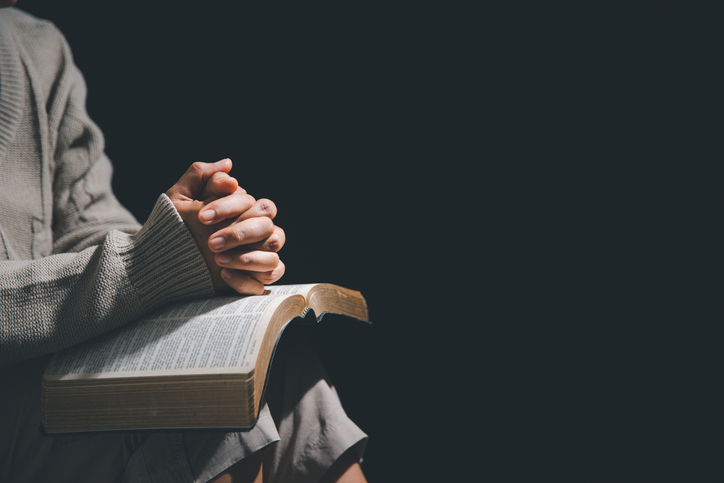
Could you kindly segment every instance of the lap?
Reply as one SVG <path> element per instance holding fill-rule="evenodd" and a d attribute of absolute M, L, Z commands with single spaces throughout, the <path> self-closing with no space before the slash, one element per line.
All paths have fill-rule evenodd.
<path fill-rule="evenodd" d="M 298 481 L 315 481 L 347 448 L 356 447 L 360 456 L 367 436 L 347 418 L 334 390 L 320 364 L 307 348 L 293 340 L 283 339 L 274 363 L 267 393 L 268 405 L 264 406 L 257 424 L 250 432 L 187 431 L 166 431 L 130 432 L 54 436 L 43 435 L 40 428 L 40 396 L 41 378 L 48 358 L 41 358 L 0 369 L 0 456 L 0 481 L 62 481 L 195 482 L 207 481 L 245 457 L 271 444 L 269 460 L 264 463 L 273 467 L 273 473 L 281 481 L 293 474 Z"/>
<path fill-rule="evenodd" d="M 209 431 L 150 431 L 48 436 L 42 433 L 40 425 L 40 397 L 41 378 L 48 358 L 42 358 L 0 369 L 0 384 L 3 394 L 0 404 L 0 481 L 103 481 L 158 482 L 173 481 L 184 482 L 205 481 L 241 459 L 278 440 L 278 434 L 266 408 L 261 412 L 259 424 L 249 433 L 233 433 Z"/>

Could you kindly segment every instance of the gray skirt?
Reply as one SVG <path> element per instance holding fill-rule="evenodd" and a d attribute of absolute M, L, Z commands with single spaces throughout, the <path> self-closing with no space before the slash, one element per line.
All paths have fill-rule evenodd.
<path fill-rule="evenodd" d="M 285 335 L 278 346 L 265 398 L 266 402 L 255 427 L 247 432 L 192 431 L 152 432 L 129 432 L 52 436 L 44 436 L 40 429 L 40 397 L 41 377 L 48 359 L 42 358 L 0 369 L 0 481 L 10 483 L 49 481 L 63 482 L 110 481 L 134 483 L 157 482 L 206 482 L 244 458 L 264 448 L 264 464 L 273 481 L 315 482 L 319 480 L 330 466 L 350 448 L 361 459 L 367 437 L 346 415 L 335 390 L 318 359 L 306 345 L 292 336 Z"/>

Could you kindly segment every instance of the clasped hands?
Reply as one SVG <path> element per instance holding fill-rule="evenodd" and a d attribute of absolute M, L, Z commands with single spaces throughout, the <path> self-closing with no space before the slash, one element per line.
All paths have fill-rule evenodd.
<path fill-rule="evenodd" d="M 284 274 L 285 268 L 277 253 L 285 244 L 285 232 L 272 222 L 277 212 L 275 204 L 267 199 L 256 200 L 238 185 L 237 180 L 228 174 L 232 165 L 231 160 L 226 159 L 213 163 L 194 163 L 179 180 L 166 193 L 192 234 L 208 266 L 215 289 L 221 291 L 230 287 L 240 294 L 262 294 L 265 285 L 275 282 Z"/>

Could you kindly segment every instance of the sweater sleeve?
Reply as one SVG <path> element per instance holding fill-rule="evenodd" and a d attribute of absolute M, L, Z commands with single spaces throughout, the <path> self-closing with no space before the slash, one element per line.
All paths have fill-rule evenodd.
<path fill-rule="evenodd" d="M 204 260 L 192 236 L 167 196 L 161 195 L 147 221 L 141 226 L 116 199 L 111 188 L 112 165 L 105 155 L 102 133 L 85 112 L 86 89 L 83 77 L 73 63 L 64 39 L 44 25 L 39 26 L 57 38 L 42 45 L 57 46 L 60 55 L 27 57 L 41 59 L 29 71 L 37 75 L 35 95 L 43 97 L 38 104 L 48 106 L 46 138 L 23 131 L 22 122 L 15 135 L 16 141 L 24 143 L 14 156 L 25 157 L 36 151 L 49 153 L 46 173 L 52 173 L 52 196 L 43 196 L 44 202 L 51 202 L 52 221 L 45 238 L 36 238 L 34 242 L 48 240 L 47 257 L 8 256 L 9 260 L 0 261 L 0 366 L 64 349 L 123 325 L 168 302 L 214 295 L 213 285 Z M 5 240 L 9 249 L 32 241 L 17 237 Z M 5 207 L 0 217 L 12 219 L 12 207 Z M 18 192 L 17 203 L 24 203 L 23 194 Z M 30 168 L 36 161 L 26 163 Z M 39 52 L 46 55 L 44 46 Z"/>
<path fill-rule="evenodd" d="M 214 291 L 206 266 L 194 241 L 168 198 L 162 194 L 145 225 L 134 235 L 117 230 L 109 231 L 100 245 L 89 247 L 77 253 L 58 254 L 32 261 L 0 261 L 0 365 L 61 350 L 134 320 L 150 310 L 172 301 L 213 295 Z"/>

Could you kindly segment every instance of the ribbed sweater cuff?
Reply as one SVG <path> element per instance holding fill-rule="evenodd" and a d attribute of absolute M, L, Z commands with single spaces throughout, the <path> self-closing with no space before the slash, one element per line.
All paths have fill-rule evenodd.
<path fill-rule="evenodd" d="M 204 259 L 191 234 L 168 197 L 162 193 L 145 225 L 134 235 L 127 235 L 120 232 L 115 232 L 118 237 L 127 237 L 127 243 L 120 242 L 119 253 L 125 265 L 130 280 L 147 309 L 152 310 L 169 302 L 215 295 L 213 284 Z"/>

